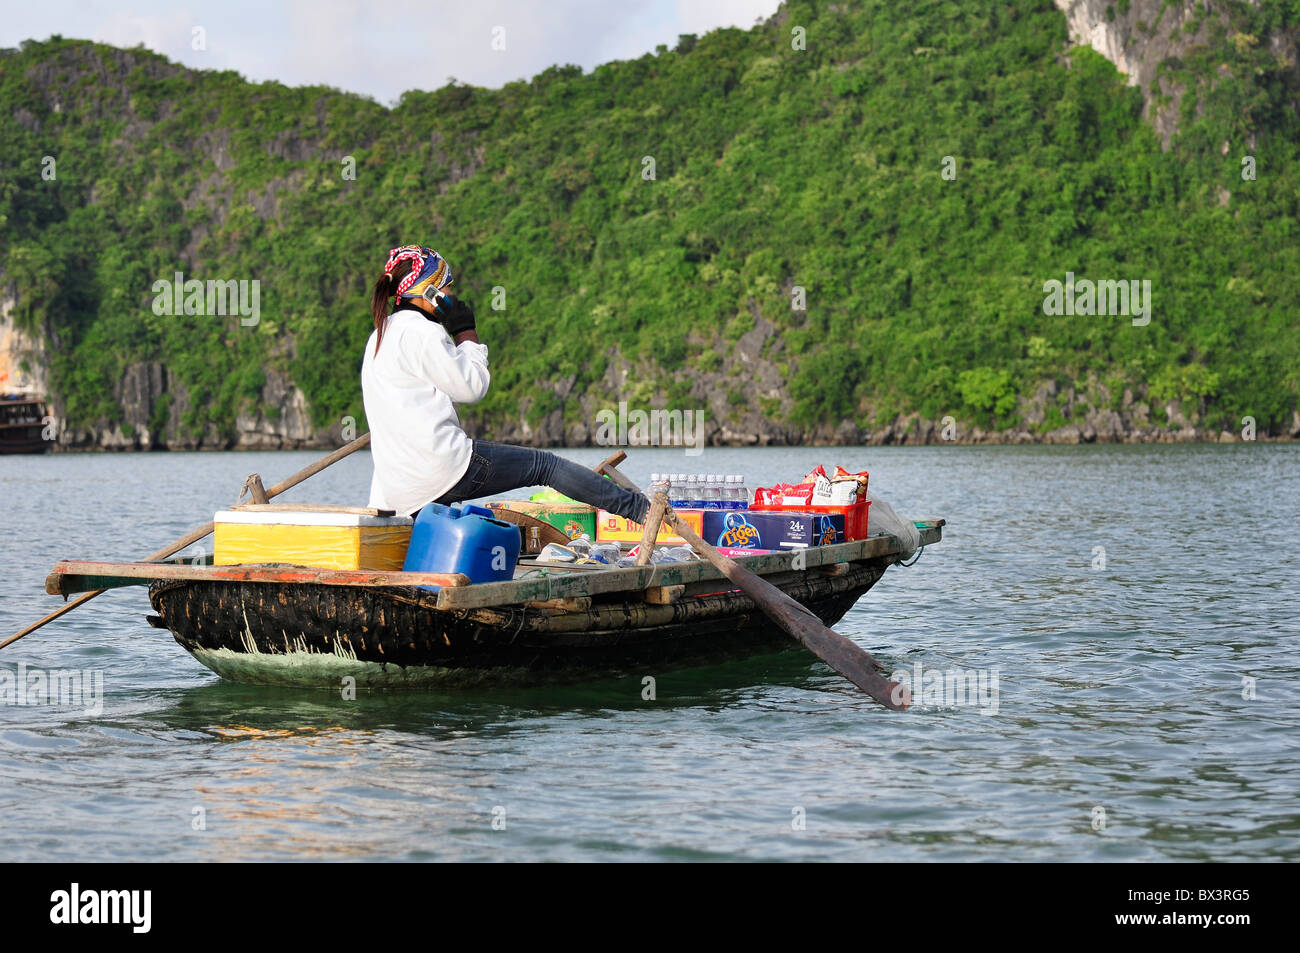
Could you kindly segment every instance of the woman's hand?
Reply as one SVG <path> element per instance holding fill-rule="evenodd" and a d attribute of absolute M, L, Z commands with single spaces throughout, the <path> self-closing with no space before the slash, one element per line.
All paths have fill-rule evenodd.
<path fill-rule="evenodd" d="M 476 327 L 474 311 L 468 303 L 449 294 L 444 294 L 439 296 L 434 315 L 450 336 L 454 339 L 463 332 L 474 331 Z"/>

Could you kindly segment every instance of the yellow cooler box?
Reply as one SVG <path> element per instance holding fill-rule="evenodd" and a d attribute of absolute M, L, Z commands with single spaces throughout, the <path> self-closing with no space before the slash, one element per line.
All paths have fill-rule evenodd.
<path fill-rule="evenodd" d="M 410 517 L 392 515 L 384 511 L 357 507 L 267 504 L 253 504 L 217 512 L 214 517 L 215 565 L 279 563 L 323 569 L 400 571 L 403 567 L 413 522 Z"/>

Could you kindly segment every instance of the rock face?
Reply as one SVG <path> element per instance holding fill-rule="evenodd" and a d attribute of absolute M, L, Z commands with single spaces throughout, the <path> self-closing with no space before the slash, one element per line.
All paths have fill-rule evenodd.
<path fill-rule="evenodd" d="M 1175 132 L 1184 90 L 1165 77 L 1157 77 L 1159 65 L 1169 57 L 1178 57 L 1192 47 L 1206 42 L 1211 22 L 1227 22 L 1223 11 L 1212 10 L 1204 16 L 1200 0 L 1182 0 L 1172 3 L 1162 0 L 1131 0 L 1127 4 L 1110 0 L 1053 0 L 1066 17 L 1070 39 L 1074 44 L 1089 46 L 1110 61 L 1128 77 L 1128 84 L 1139 88 L 1144 98 L 1144 116 L 1153 126 L 1167 148 Z M 1191 33 L 1184 31 L 1195 24 Z"/>
<path fill-rule="evenodd" d="M 308 406 L 305 395 L 282 373 L 268 369 L 257 410 L 240 412 L 233 436 L 210 424 L 197 431 L 186 424 L 187 412 L 192 405 L 187 389 L 160 364 L 151 362 L 130 364 L 112 392 L 122 412 L 120 421 L 101 421 L 86 427 L 65 429 L 60 433 L 59 446 L 66 449 L 149 450 L 289 449 L 331 447 L 341 442 L 341 426 L 329 429 L 312 427 Z"/>
<path fill-rule="evenodd" d="M 310 409 L 304 393 L 284 373 L 268 368 L 259 405 L 255 412 L 245 411 L 236 418 L 238 435 L 235 445 L 236 449 L 279 449 L 332 446 L 339 434 L 313 427 L 310 417 Z"/>
<path fill-rule="evenodd" d="M 1015 409 L 1020 426 L 1011 430 L 986 429 L 956 413 L 933 421 L 912 413 L 869 428 L 854 420 L 822 420 L 804 429 L 781 422 L 789 402 L 789 368 L 801 359 L 771 322 L 751 302 L 748 329 L 724 342 L 708 330 L 688 335 L 689 353 L 711 355 L 710 360 L 668 370 L 689 383 L 686 397 L 667 398 L 642 382 L 668 377 L 641 356 L 608 349 L 604 379 L 588 393 L 577 393 L 573 376 L 538 382 L 536 396 L 511 420 L 484 417 L 473 406 L 460 409 L 469 434 L 533 446 L 589 446 L 597 443 L 597 414 L 620 406 L 645 410 L 667 407 L 702 414 L 701 440 L 709 445 L 1153 442 L 1241 439 L 1241 434 L 1204 428 L 1193 409 L 1172 404 L 1156 408 L 1128 389 L 1117 401 L 1086 382 L 1044 382 Z M 159 362 L 132 363 L 111 389 L 120 414 L 72 429 L 66 427 L 58 397 L 49 390 L 48 358 L 59 342 L 18 329 L 12 317 L 17 303 L 0 275 L 0 390 L 20 390 L 46 396 L 60 431 L 59 447 L 69 449 L 286 449 L 336 446 L 350 437 L 340 422 L 323 429 L 312 424 L 308 397 L 283 371 L 267 367 L 258 400 L 248 402 L 226 429 L 210 423 L 197 430 L 190 422 L 194 403 L 184 383 Z M 1206 41 L 1212 26 L 1227 19 L 1213 0 L 1207 13 L 1199 0 L 1053 0 L 1066 19 L 1071 42 L 1091 47 L 1110 61 L 1143 93 L 1146 116 L 1167 146 L 1174 134 L 1184 92 L 1159 70 L 1160 63 Z M 213 166 L 180 204 L 185 211 L 205 206 L 218 226 L 232 205 L 246 203 L 262 221 L 278 218 L 282 191 L 299 187 L 301 171 L 273 181 L 260 191 L 237 194 L 224 176 L 235 167 L 228 132 L 205 133 L 199 144 Z M 102 119 L 132 113 L 119 76 L 140 67 L 159 80 L 179 75 L 184 69 L 114 50 L 111 63 L 94 60 L 95 78 L 115 92 L 95 100 Z M 478 172 L 484 164 L 484 147 L 477 143 L 458 160 L 435 132 L 429 141 L 431 166 L 441 170 L 440 191 Z M 342 149 L 322 146 L 299 131 L 285 130 L 265 145 L 269 155 L 292 160 L 342 159 Z M 33 77 L 54 112 L 61 110 L 57 63 L 51 61 Z M 180 260 L 191 264 L 208 233 L 202 226 L 191 233 Z M 1300 438 L 1300 413 L 1289 422 L 1258 439 Z M 26 128 L 36 129 L 40 120 L 23 109 L 15 119 Z M 323 104 L 316 102 L 315 129 L 325 130 Z M 1270 36 L 1269 46 L 1282 43 L 1294 63 L 1291 40 Z M 125 140 L 141 131 L 128 125 L 120 134 Z M 776 16 L 781 23 L 789 14 L 783 6 Z"/>
<path fill-rule="evenodd" d="M 1022 425 L 1009 430 L 988 429 L 958 414 L 933 420 L 909 413 L 880 426 L 867 427 L 850 420 L 828 420 L 804 429 L 770 419 L 785 405 L 787 384 L 781 360 L 791 358 L 774 324 L 755 311 L 753 325 L 710 372 L 692 372 L 689 400 L 674 403 L 637 383 L 657 377 L 649 366 L 635 366 L 613 347 L 606 352 L 607 370 L 597 391 L 577 395 L 573 377 L 539 383 L 539 397 L 549 391 L 554 409 L 529 422 L 530 406 L 523 407 L 514 421 L 484 420 L 471 405 L 460 409 L 465 429 L 471 435 L 531 446 L 597 446 L 601 441 L 598 413 L 617 410 L 622 400 L 628 410 L 691 409 L 693 417 L 685 440 L 711 446 L 782 445 L 873 445 L 1046 443 L 1236 441 L 1244 435 L 1202 426 L 1196 415 L 1173 402 L 1154 410 L 1128 388 L 1116 400 L 1093 380 L 1062 385 L 1046 380 L 1031 395 L 1022 395 L 1014 414 Z M 60 429 L 58 449 L 153 450 L 303 449 L 336 447 L 356 435 L 341 422 L 325 429 L 313 425 L 307 397 L 284 372 L 267 367 L 260 397 L 237 415 L 233 432 L 223 432 L 211 423 L 197 431 L 185 421 L 193 404 L 185 385 L 158 362 L 129 364 L 112 391 L 121 412 L 119 419 L 67 429 L 56 395 L 50 399 L 50 411 Z M 15 300 L 0 296 L 0 389 L 47 395 L 46 342 L 14 326 Z M 1300 413 L 1293 413 L 1290 423 L 1256 435 L 1259 440 L 1300 438 Z M 719 341 L 692 341 L 693 346 L 724 351 Z M 1050 429 L 1045 423 L 1053 413 L 1062 425 Z"/>
<path fill-rule="evenodd" d="M 14 313 L 17 303 L 15 296 L 9 290 L 0 290 L 0 393 L 30 393 L 40 395 L 46 394 L 49 388 L 46 351 L 46 342 L 42 337 L 30 334 L 17 326 Z"/>

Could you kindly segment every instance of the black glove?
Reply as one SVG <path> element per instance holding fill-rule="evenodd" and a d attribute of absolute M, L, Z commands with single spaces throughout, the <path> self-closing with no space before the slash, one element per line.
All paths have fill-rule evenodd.
<path fill-rule="evenodd" d="M 435 317 L 453 339 L 460 333 L 475 329 L 475 317 L 473 309 L 468 303 L 449 294 L 444 294 L 439 297 L 435 310 Z"/>

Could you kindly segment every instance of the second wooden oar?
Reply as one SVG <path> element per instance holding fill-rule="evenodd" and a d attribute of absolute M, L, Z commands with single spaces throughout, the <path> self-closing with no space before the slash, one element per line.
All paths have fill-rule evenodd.
<path fill-rule="evenodd" d="M 371 436 L 367 433 L 264 491 L 267 499 L 276 497 L 349 455 L 370 445 Z M 0 649 L 4 648 L 99 595 L 106 590 L 94 590 L 83 595 L 17 633 L 0 644 Z M 213 532 L 215 523 L 209 522 L 147 557 L 143 561 L 152 561 L 166 558 L 197 542 Z"/>
<path fill-rule="evenodd" d="M 904 710 L 910 706 L 911 698 L 907 687 L 883 677 L 877 669 L 882 668 L 869 653 L 828 627 L 812 612 L 775 586 L 726 557 L 705 541 L 670 507 L 664 494 L 656 493 L 652 501 L 653 509 L 658 510 L 662 506 L 664 521 L 749 597 L 788 634 L 837 672 L 847 678 L 881 704 L 893 710 Z M 624 488 L 640 492 L 629 479 L 607 461 L 599 469 Z"/>

